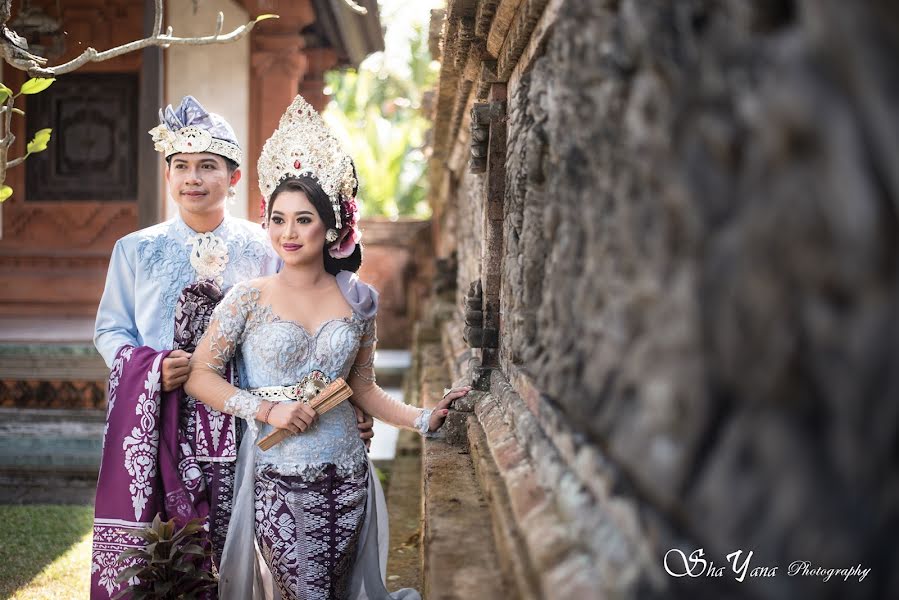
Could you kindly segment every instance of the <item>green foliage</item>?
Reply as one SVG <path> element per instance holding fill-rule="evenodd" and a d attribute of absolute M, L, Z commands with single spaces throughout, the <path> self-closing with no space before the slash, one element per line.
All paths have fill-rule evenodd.
<path fill-rule="evenodd" d="M 24 94 L 29 95 L 38 93 L 48 88 L 55 80 L 54 78 L 32 78 L 25 82 L 20 89 L 20 94 Z"/>
<path fill-rule="evenodd" d="M 420 24 L 413 28 L 407 63 L 400 68 L 390 65 L 383 55 L 370 57 L 356 70 L 329 73 L 326 78 L 333 100 L 324 113 L 325 119 L 354 159 L 359 177 L 363 216 L 429 216 L 425 173 L 426 159 L 422 148 L 430 123 L 420 112 L 423 93 L 434 86 L 437 74 L 427 47 L 427 29 Z"/>
<path fill-rule="evenodd" d="M 204 527 L 200 519 L 191 520 L 183 527 L 177 530 L 175 520 L 162 522 L 158 513 L 150 526 L 135 533 L 148 544 L 143 548 L 125 550 L 117 557 L 120 562 L 136 558 L 140 563 L 123 570 L 116 579 L 120 584 L 136 577 L 140 582 L 131 585 L 117 594 L 115 598 L 131 597 L 135 600 L 149 599 L 170 600 L 188 600 L 200 598 L 205 591 L 216 586 L 217 582 L 213 574 L 204 568 L 204 562 L 212 555 L 202 533 Z"/>
<path fill-rule="evenodd" d="M 22 116 L 26 115 L 23 111 L 14 107 L 15 100 L 21 95 L 37 94 L 47 89 L 56 80 L 52 78 L 31 78 L 22 85 L 19 93 L 14 95 L 9 87 L 0 82 L 0 135 L 0 139 L 3 143 L 0 147 L 0 186 L 0 204 L 13 195 L 14 190 L 10 186 L 4 185 L 7 168 L 19 165 L 30 155 L 45 150 L 50 139 L 52 130 L 48 128 L 37 131 L 34 137 L 27 145 L 25 156 L 12 160 L 8 160 L 8 152 L 14 138 L 11 134 L 11 119 L 14 114 Z"/>
<path fill-rule="evenodd" d="M 46 128 L 37 131 L 34 137 L 27 145 L 27 154 L 30 154 L 42 151 L 46 149 L 51 136 L 52 129 Z"/>

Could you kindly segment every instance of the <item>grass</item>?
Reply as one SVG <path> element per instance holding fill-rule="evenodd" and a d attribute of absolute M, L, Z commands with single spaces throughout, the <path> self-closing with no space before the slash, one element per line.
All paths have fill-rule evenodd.
<path fill-rule="evenodd" d="M 0 505 L 0 597 L 15 600 L 33 600 L 51 598 L 60 600 L 85 598 L 89 596 L 91 539 L 93 506 L 30 505 Z"/>

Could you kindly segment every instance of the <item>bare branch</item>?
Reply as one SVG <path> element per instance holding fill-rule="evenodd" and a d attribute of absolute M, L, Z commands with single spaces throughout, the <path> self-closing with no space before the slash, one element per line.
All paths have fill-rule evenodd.
<path fill-rule="evenodd" d="M 172 28 L 168 27 L 166 34 L 161 34 L 162 20 L 162 0 L 155 0 L 157 9 L 154 28 L 158 27 L 150 37 L 130 42 L 101 52 L 89 47 L 81 55 L 66 63 L 52 67 L 42 67 L 34 61 L 17 61 L 26 63 L 24 69 L 33 77 L 50 78 L 73 71 L 90 62 L 101 62 L 134 51 L 157 46 L 166 48 L 172 45 L 204 45 L 234 42 L 246 36 L 259 21 L 269 18 L 276 18 L 276 15 L 263 15 L 237 28 L 225 35 L 221 35 L 224 18 L 222 12 L 218 15 L 215 33 L 209 36 L 182 38 L 172 36 Z M 14 64 L 7 59 L 7 62 L 18 68 L 24 68 L 19 64 Z"/>
<path fill-rule="evenodd" d="M 163 15 L 163 4 L 164 0 L 155 0 L 155 6 L 154 23 L 152 31 L 152 35 L 157 35 L 161 32 L 164 18 Z"/>
<path fill-rule="evenodd" d="M 150 47 L 167 48 L 172 45 L 205 45 L 234 42 L 247 35 L 259 21 L 279 17 L 271 14 L 262 15 L 222 36 L 224 16 L 220 11 L 217 17 L 214 33 L 209 36 L 184 38 L 174 37 L 172 26 L 168 26 L 163 34 L 163 0 L 154 0 L 155 12 L 153 28 L 149 37 L 118 46 L 101 52 L 89 47 L 81 55 L 66 63 L 52 67 L 45 67 L 47 60 L 27 51 L 27 44 L 23 38 L 6 27 L 11 11 L 11 0 L 0 0 L 0 58 L 16 69 L 26 71 L 31 77 L 50 78 L 73 71 L 87 63 L 104 61 L 131 52 Z M 0 104 L 0 185 L 4 182 L 8 168 L 20 165 L 28 155 L 8 160 L 9 150 L 15 140 L 11 127 L 11 118 L 14 111 L 20 112 L 12 106 L 16 96 L 11 94 Z"/>

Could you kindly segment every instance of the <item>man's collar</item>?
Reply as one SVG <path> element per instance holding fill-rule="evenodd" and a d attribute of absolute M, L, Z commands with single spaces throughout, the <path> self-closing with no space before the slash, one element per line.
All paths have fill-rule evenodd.
<path fill-rule="evenodd" d="M 191 228 L 183 219 L 179 210 L 175 216 L 174 223 L 177 230 L 186 238 L 190 238 L 200 233 Z M 227 211 L 225 211 L 224 217 L 215 229 L 211 230 L 213 234 L 218 235 L 225 233 L 228 228 L 228 223 L 231 218 Z"/>

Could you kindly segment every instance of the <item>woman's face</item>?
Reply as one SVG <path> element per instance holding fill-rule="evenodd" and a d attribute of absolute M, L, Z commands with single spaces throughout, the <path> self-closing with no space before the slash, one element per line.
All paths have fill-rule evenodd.
<path fill-rule="evenodd" d="M 326 226 L 316 210 L 305 194 L 301 191 L 287 190 L 277 195 L 273 200 L 271 215 L 268 227 L 270 239 L 273 247 L 286 265 L 314 264 L 316 260 L 323 265 L 323 250 L 325 243 Z"/>

